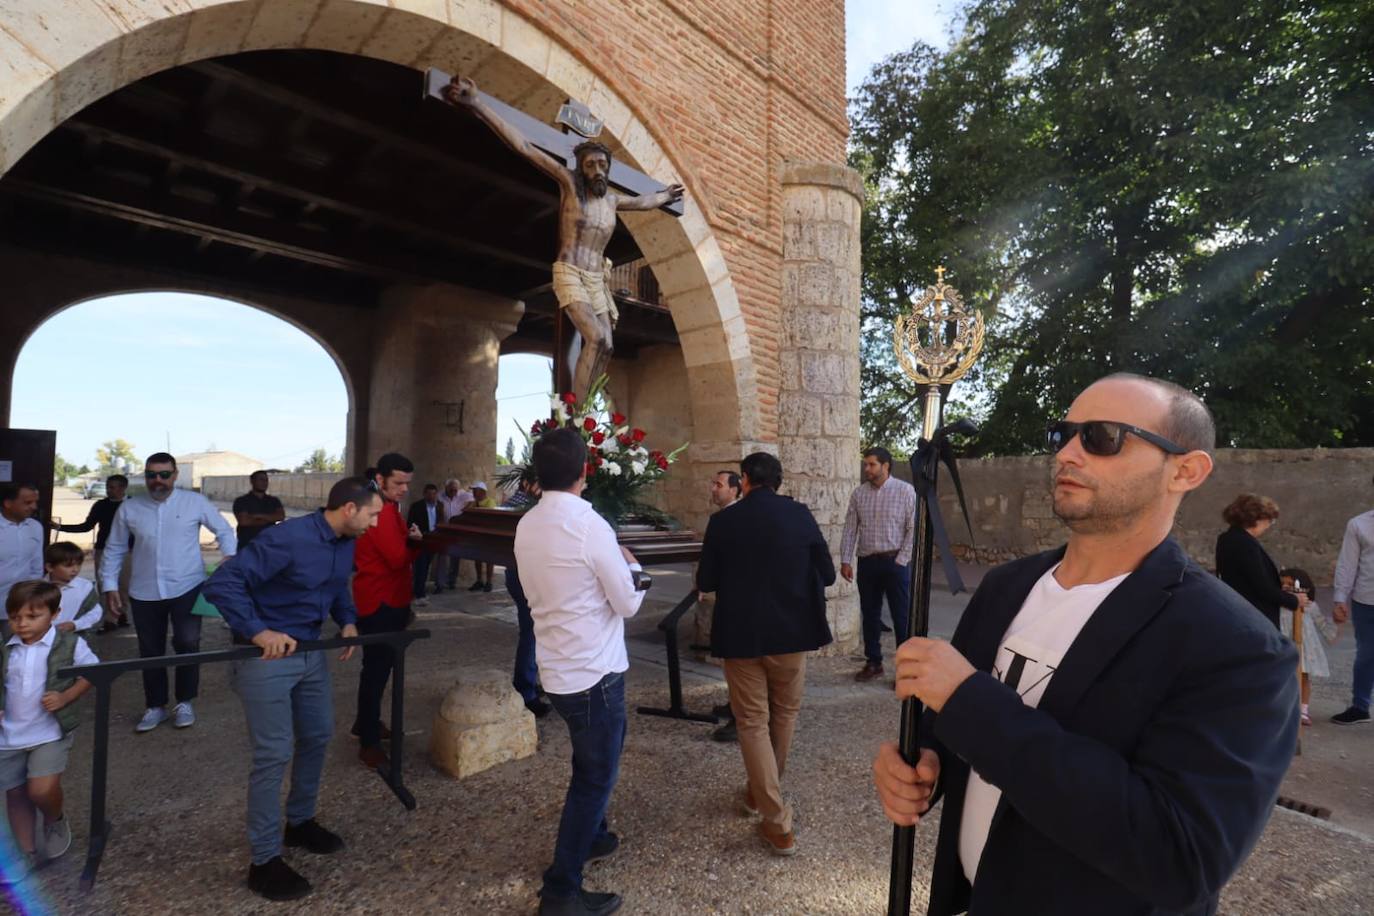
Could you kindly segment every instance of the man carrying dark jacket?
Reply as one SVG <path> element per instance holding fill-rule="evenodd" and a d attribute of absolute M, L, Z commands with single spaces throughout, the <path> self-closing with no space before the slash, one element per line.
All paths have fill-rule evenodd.
<path fill-rule="evenodd" d="M 1066 420 L 1050 425 L 1049 446 L 1055 457 L 1052 507 L 1070 531 L 1066 548 L 1009 563 L 988 573 L 966 609 L 951 642 L 913 637 L 898 649 L 897 695 L 918 697 L 925 705 L 917 767 L 907 766 L 893 744 L 883 745 L 873 766 L 886 815 L 897 824 L 913 825 L 940 796 L 944 801 L 930 891 L 929 914 L 1115 914 L 1215 914 L 1221 889 L 1249 855 L 1265 827 L 1293 753 L 1298 727 L 1296 652 L 1249 604 L 1187 557 L 1170 533 L 1180 501 L 1209 477 L 1215 434 L 1211 416 L 1198 397 L 1170 383 L 1119 373 L 1091 385 L 1072 404 Z"/>
<path fill-rule="evenodd" d="M 763 816 L 760 833 L 773 853 L 786 856 L 796 853 L 791 810 L 781 796 L 780 784 L 804 690 L 806 653 L 832 642 L 826 618 L 825 588 L 835 582 L 835 570 L 829 549 L 808 507 L 776 493 L 782 482 L 782 466 L 776 457 L 760 451 L 741 461 L 741 500 L 715 513 L 707 525 L 697 576 L 698 590 L 717 593 L 711 632 L 712 655 L 722 658 L 747 778 L 744 809 Z"/>

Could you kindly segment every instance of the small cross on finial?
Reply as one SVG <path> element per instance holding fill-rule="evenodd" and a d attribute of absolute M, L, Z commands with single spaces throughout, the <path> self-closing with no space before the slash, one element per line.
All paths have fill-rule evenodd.
<path fill-rule="evenodd" d="M 945 272 L 945 268 L 941 265 L 936 267 L 937 279 L 937 283 L 942 284 L 944 283 L 943 277 Z"/>

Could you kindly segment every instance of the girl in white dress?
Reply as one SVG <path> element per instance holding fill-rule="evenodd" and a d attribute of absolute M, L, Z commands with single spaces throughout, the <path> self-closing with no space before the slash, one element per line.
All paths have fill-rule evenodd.
<path fill-rule="evenodd" d="M 1309 676 L 1324 678 L 1331 676 L 1323 642 L 1334 643 L 1338 637 L 1338 625 L 1329 619 L 1316 603 L 1316 589 L 1311 576 L 1301 569 L 1287 568 L 1280 572 L 1281 585 L 1285 591 L 1304 591 L 1311 601 L 1303 613 L 1303 632 L 1301 660 L 1301 723 L 1305 726 L 1311 725 L 1308 706 L 1310 693 Z M 1293 637 L 1293 612 L 1285 608 L 1280 610 L 1280 629 L 1285 636 Z"/>

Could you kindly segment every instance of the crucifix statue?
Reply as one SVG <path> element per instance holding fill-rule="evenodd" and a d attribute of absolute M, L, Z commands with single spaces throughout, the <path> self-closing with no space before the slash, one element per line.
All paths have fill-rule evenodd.
<path fill-rule="evenodd" d="M 565 148 L 569 140 L 552 141 L 543 131 L 564 137 L 536 120 L 532 131 L 529 116 L 511 117 L 512 110 L 478 91 L 472 79 L 454 76 L 440 91 L 443 100 L 469 110 L 494 131 L 505 144 L 557 183 L 560 191 L 558 252 L 552 267 L 553 290 L 560 309 L 567 314 L 583 341 L 571 379 L 572 391 L 584 397 L 595 380 L 606 372 L 613 352 L 613 330 L 619 316 L 610 286 L 611 263 L 604 253 L 615 229 L 618 211 L 668 208 L 680 201 L 684 189 L 679 183 L 661 187 L 623 166 L 614 171 L 610 148 L 589 138 L 572 147 L 570 164 Z M 614 187 L 639 184 L 638 193 L 619 193 Z M 644 188 L 646 182 L 660 188 L 651 192 Z M 555 361 L 566 357 L 556 353 Z"/>

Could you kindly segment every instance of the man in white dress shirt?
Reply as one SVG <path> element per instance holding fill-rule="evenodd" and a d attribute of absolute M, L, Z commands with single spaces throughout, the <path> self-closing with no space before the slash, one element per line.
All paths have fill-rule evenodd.
<path fill-rule="evenodd" d="M 172 648 L 177 655 L 198 652 L 202 622 L 192 611 L 206 576 L 199 538 L 202 525 L 214 533 L 225 561 L 238 552 L 235 532 L 209 500 L 195 491 L 176 488 L 177 470 L 174 456 L 161 452 L 150 455 L 145 463 L 146 495 L 126 499 L 115 515 L 100 574 L 107 607 L 117 614 L 122 608 L 117 576 L 127 553 L 131 561 L 130 597 L 140 657 L 157 657 L 165 653 L 169 623 L 172 631 Z M 135 729 L 140 733 L 151 731 L 168 718 L 168 680 L 165 668 L 142 672 L 147 710 Z M 196 721 L 191 704 L 198 692 L 199 667 L 194 664 L 176 667 L 175 682 L 176 705 L 171 715 L 176 728 L 190 727 Z M 129 535 L 136 541 L 130 549 Z"/>
<path fill-rule="evenodd" d="M 545 434 L 533 445 L 533 461 L 543 493 L 542 499 L 518 523 L 514 550 L 533 617 L 537 665 L 548 699 L 568 725 L 573 749 L 573 770 L 562 813 L 553 863 L 543 875 L 540 909 L 541 916 L 612 913 L 623 903 L 617 894 L 582 891 L 582 870 L 586 862 L 609 855 L 619 847 L 618 837 L 608 829 L 606 814 L 616 779 L 627 726 L 623 676 L 628 667 L 623 621 L 639 611 L 645 592 L 637 590 L 635 573 L 641 569 L 631 553 L 618 545 L 614 531 L 580 495 L 585 485 L 586 446 L 579 432 L 564 427 Z"/>
<path fill-rule="evenodd" d="M 20 581 L 41 579 L 43 575 L 43 561 L 44 535 L 42 525 L 35 517 L 39 503 L 39 493 L 36 487 L 25 484 L 3 483 L 0 487 L 0 635 L 7 639 L 11 633 L 4 609 L 5 598 L 14 584 Z"/>

